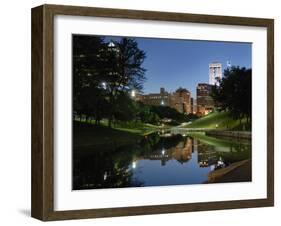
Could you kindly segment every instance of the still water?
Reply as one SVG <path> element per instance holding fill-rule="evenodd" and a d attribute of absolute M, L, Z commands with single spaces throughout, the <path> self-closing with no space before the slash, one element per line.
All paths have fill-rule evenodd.
<path fill-rule="evenodd" d="M 73 151 L 73 189 L 115 188 L 147 186 L 176 185 L 197 184 L 206 183 L 210 172 L 227 166 L 233 163 L 247 159 L 251 159 L 251 145 L 250 141 L 239 141 L 210 137 L 200 134 L 191 136 L 154 133 L 144 138 L 133 144 L 112 148 L 108 148 L 104 145 L 99 147 L 89 147 Z"/>

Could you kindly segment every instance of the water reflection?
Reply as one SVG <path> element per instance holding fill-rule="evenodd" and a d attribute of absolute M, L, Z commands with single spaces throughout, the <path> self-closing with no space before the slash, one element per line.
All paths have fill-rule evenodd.
<path fill-rule="evenodd" d="M 235 141 L 236 142 L 203 136 L 196 137 L 196 136 L 171 135 L 165 132 L 163 133 L 155 133 L 145 137 L 134 144 L 118 147 L 114 149 L 107 148 L 106 145 L 99 147 L 90 147 L 77 150 L 74 150 L 73 161 L 73 189 L 114 188 L 129 187 L 150 186 L 189 184 L 198 184 L 206 182 L 210 172 L 219 168 L 225 167 L 232 163 L 251 158 L 251 146 L 249 142 Z"/>

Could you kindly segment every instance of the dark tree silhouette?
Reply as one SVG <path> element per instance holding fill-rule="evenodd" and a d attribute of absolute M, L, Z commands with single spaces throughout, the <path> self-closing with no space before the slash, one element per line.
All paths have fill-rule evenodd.
<path fill-rule="evenodd" d="M 105 42 L 105 38 L 101 37 L 82 35 L 73 35 L 73 110 L 75 115 L 80 115 L 80 120 L 83 114 L 88 118 L 93 117 L 97 125 L 102 118 L 108 118 L 109 128 L 116 117 L 117 120 L 127 120 L 134 116 L 134 112 L 129 110 L 126 105 L 133 107 L 132 102 L 128 95 L 130 90 L 141 92 L 145 78 L 145 69 L 141 66 L 146 56 L 144 51 L 139 49 L 136 40 L 129 38 L 122 38 L 118 41 Z"/>
<path fill-rule="evenodd" d="M 101 113 L 102 108 L 100 106 L 105 103 L 104 94 L 103 90 L 99 89 L 98 87 L 102 79 L 101 75 L 103 68 L 102 60 L 101 56 L 104 45 L 103 39 L 99 37 L 90 36 L 82 35 L 73 35 L 73 56 L 72 60 L 73 64 L 73 109 L 76 114 L 81 115 L 83 114 L 87 116 L 94 115 L 97 121 Z"/>
<path fill-rule="evenodd" d="M 233 118 L 242 120 L 242 118 L 246 117 L 247 121 L 251 120 L 252 98 L 252 69 L 246 69 L 245 67 L 241 68 L 239 66 L 235 67 L 234 66 L 224 71 L 224 77 L 220 81 L 220 86 L 214 86 L 212 92 L 212 97 L 214 98 L 216 105 L 219 110 L 226 110 L 230 112 Z"/>
<path fill-rule="evenodd" d="M 108 109 L 108 126 L 111 127 L 112 122 L 114 119 L 114 110 L 117 104 L 118 96 L 125 92 L 132 90 L 141 91 L 143 87 L 143 83 L 145 80 L 145 69 L 141 66 L 146 56 L 144 51 L 139 49 L 137 43 L 134 39 L 126 38 L 122 38 L 119 42 L 115 42 L 111 41 L 108 45 L 108 51 L 105 51 L 106 58 L 105 75 L 106 89 L 108 93 L 108 98 L 110 105 Z"/>

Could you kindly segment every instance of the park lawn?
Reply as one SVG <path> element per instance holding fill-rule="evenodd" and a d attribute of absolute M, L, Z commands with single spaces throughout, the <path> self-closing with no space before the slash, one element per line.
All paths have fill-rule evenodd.
<path fill-rule="evenodd" d="M 116 129 L 122 131 L 133 133 L 140 135 L 146 135 L 151 133 L 157 131 L 159 127 L 151 124 L 136 122 L 138 123 L 132 122 L 125 122 L 121 123 L 121 122 L 114 125 L 114 129 Z"/>
<path fill-rule="evenodd" d="M 73 145 L 75 149 L 80 147 L 95 146 L 102 146 L 104 145 L 108 147 L 114 147 L 136 143 L 142 136 L 142 135 L 136 132 L 135 133 L 111 128 L 104 126 L 99 126 L 91 124 L 74 121 L 73 124 Z"/>
<path fill-rule="evenodd" d="M 119 123 L 114 123 L 112 124 L 112 128 L 118 130 L 132 133 L 140 135 L 147 135 L 151 133 L 155 132 L 159 129 L 163 129 L 163 127 L 162 127 L 148 123 L 136 122 L 117 122 Z M 95 125 L 95 122 L 93 121 L 89 121 L 83 120 L 81 121 L 75 120 L 75 122 L 85 124 L 90 124 Z M 100 126 L 104 127 L 108 127 L 108 121 L 107 119 L 104 119 L 100 121 Z"/>
<path fill-rule="evenodd" d="M 127 132 L 133 133 L 144 136 L 149 134 L 155 132 L 161 128 L 159 126 L 147 123 L 137 122 L 119 122 L 113 125 L 113 127 L 114 129 Z"/>
<path fill-rule="evenodd" d="M 241 126 L 239 120 L 236 120 L 232 118 L 228 112 L 213 112 L 209 114 L 191 122 L 191 123 L 184 126 L 186 128 L 197 128 L 216 129 L 236 130 L 242 130 L 244 124 L 245 125 L 246 123 L 246 119 L 242 119 L 242 123 Z"/>

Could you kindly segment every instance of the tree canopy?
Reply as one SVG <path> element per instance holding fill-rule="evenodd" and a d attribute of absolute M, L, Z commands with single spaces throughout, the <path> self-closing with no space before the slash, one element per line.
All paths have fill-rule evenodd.
<path fill-rule="evenodd" d="M 145 80 L 145 70 L 142 65 L 146 56 L 144 51 L 139 49 L 136 41 L 131 38 L 122 38 L 117 41 L 107 41 L 102 37 L 82 35 L 73 35 L 73 93 L 74 113 L 95 117 L 97 124 L 102 117 L 108 117 L 109 127 L 116 116 L 117 119 L 128 119 L 130 115 L 134 115 L 132 109 L 134 109 L 128 94 L 129 90 L 141 91 Z"/>
<path fill-rule="evenodd" d="M 226 110 L 230 112 L 233 118 L 240 119 L 246 117 L 247 119 L 251 119 L 252 107 L 252 70 L 244 67 L 243 68 L 233 66 L 233 67 L 229 68 L 224 71 L 224 77 L 219 81 L 220 85 L 218 86 L 214 86 L 212 92 L 212 97 L 214 98 L 216 106 L 218 110 Z"/>

